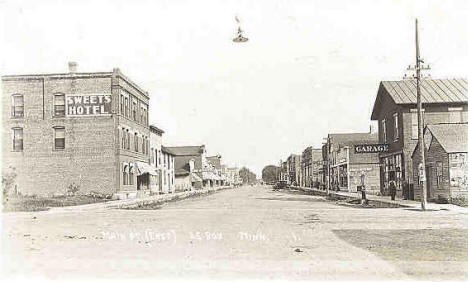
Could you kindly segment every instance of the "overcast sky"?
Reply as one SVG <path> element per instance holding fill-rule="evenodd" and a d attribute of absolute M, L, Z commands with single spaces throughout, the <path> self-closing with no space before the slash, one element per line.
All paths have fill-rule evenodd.
<path fill-rule="evenodd" d="M 371 111 L 380 80 L 400 80 L 407 66 L 414 63 L 414 18 L 419 17 L 421 54 L 432 67 L 432 77 L 467 77 L 468 55 L 468 1 L 304 1 L 278 0 L 252 1 L 180 1 L 176 0 L 158 1 L 10 1 L 0 0 L 1 26 L 1 74 L 15 74 L 67 72 L 67 61 L 78 61 L 78 72 L 111 71 L 115 66 L 150 93 L 150 121 L 166 131 L 163 141 L 165 145 L 206 145 L 209 154 L 220 154 L 228 165 L 247 166 L 259 175 L 266 164 L 276 164 L 292 153 L 301 153 L 306 146 L 319 147 L 327 133 L 364 132 L 369 130 Z M 248 43 L 232 43 L 236 30 L 235 14 L 241 19 Z"/>

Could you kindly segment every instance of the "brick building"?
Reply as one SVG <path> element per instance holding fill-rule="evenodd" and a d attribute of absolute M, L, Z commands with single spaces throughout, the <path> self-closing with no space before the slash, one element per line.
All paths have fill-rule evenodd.
<path fill-rule="evenodd" d="M 291 154 L 287 159 L 287 169 L 289 177 L 288 177 L 290 185 L 299 185 L 301 177 L 301 156 L 299 155 Z"/>
<path fill-rule="evenodd" d="M 468 123 L 457 123 L 455 124 L 443 124 L 427 125 L 424 130 L 425 160 L 426 167 L 427 195 L 427 200 L 433 200 L 441 198 L 449 200 L 460 195 L 464 196 L 468 196 Z M 419 186 L 419 169 L 413 169 L 414 195 L 415 199 L 420 199 L 421 190 Z M 418 168 L 421 162 L 418 143 L 414 150 L 412 155 L 413 167 Z"/>
<path fill-rule="evenodd" d="M 397 196 L 402 196 L 402 185 L 404 181 L 408 181 L 411 192 L 413 185 L 413 168 L 411 156 L 417 143 L 418 133 L 416 102 L 416 82 L 412 80 L 404 80 L 400 81 L 381 81 L 373 108 L 371 119 L 378 121 L 379 143 L 388 144 L 388 152 L 380 153 L 381 173 L 381 192 L 387 195 L 389 180 L 394 179 L 397 185 Z M 456 123 L 468 121 L 468 81 L 464 79 L 426 79 L 421 82 L 421 97 L 423 105 L 424 125 L 440 123 Z"/>
<path fill-rule="evenodd" d="M 174 155 L 166 150 L 162 143 L 162 135 L 165 132 L 154 125 L 150 125 L 150 152 L 149 165 L 155 170 L 155 174 L 150 174 L 150 188 L 152 192 L 157 194 L 166 193 L 171 193 L 175 192 L 175 160 Z"/>
<path fill-rule="evenodd" d="M 376 133 L 345 133 L 341 134 L 329 134 L 327 139 L 329 143 L 329 157 L 330 181 L 331 189 L 336 190 L 338 189 L 342 191 L 357 192 L 362 180 L 368 193 L 375 193 L 379 191 L 380 185 L 379 163 L 378 152 L 372 150 L 364 151 L 359 148 L 370 146 L 375 146 L 378 141 L 378 137 Z"/>
<path fill-rule="evenodd" d="M 138 175 L 137 166 L 147 165 L 149 157 L 149 128 L 148 124 L 149 94 L 120 72 L 117 68 L 110 72 L 76 73 L 76 63 L 69 63 L 69 73 L 54 74 L 12 75 L 2 76 L 2 120 L 3 126 L 2 165 L 4 170 L 14 166 L 18 175 L 16 182 L 19 192 L 30 195 L 35 194 L 40 195 L 67 194 L 67 188 L 73 183 L 79 185 L 81 193 L 97 192 L 123 198 L 143 195 L 149 188 L 149 184 L 142 175 Z"/>
<path fill-rule="evenodd" d="M 322 182 L 323 167 L 322 169 L 323 164 L 322 149 L 315 149 L 311 146 L 305 149 L 302 153 L 301 158 L 301 172 L 300 181 L 301 179 L 300 185 L 307 187 L 319 187 Z"/>

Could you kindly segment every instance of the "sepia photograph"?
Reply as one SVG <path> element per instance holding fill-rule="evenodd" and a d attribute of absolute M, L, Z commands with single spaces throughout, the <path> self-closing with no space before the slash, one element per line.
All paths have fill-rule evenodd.
<path fill-rule="evenodd" d="M 119 0 L 0 0 L 1 171 L 2 175 L 0 281 L 468 281 L 468 0 Z"/>

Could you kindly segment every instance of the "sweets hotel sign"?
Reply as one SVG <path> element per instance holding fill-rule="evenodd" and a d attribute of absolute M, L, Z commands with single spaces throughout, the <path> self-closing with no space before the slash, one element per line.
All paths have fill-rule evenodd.
<path fill-rule="evenodd" d="M 111 115 L 111 105 L 112 100 L 110 94 L 89 94 L 85 95 L 68 95 L 66 98 L 66 116 L 94 116 Z"/>

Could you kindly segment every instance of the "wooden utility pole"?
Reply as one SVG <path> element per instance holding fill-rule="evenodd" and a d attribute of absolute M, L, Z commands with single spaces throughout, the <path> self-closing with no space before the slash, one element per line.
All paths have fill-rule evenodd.
<path fill-rule="evenodd" d="M 420 56 L 419 48 L 418 27 L 418 21 L 416 18 L 415 23 L 415 30 L 416 52 L 416 63 L 415 67 L 416 73 L 416 79 L 417 101 L 418 129 L 418 136 L 420 159 L 421 160 L 420 167 L 412 169 L 419 169 L 419 173 L 420 175 L 419 180 L 419 184 L 421 192 L 421 206 L 422 210 L 426 210 L 427 198 L 427 180 L 425 177 L 425 168 L 426 170 L 425 161 L 425 148 L 423 134 L 423 127 L 422 106 L 420 86 L 421 74 L 421 63 L 424 63 Z"/>

